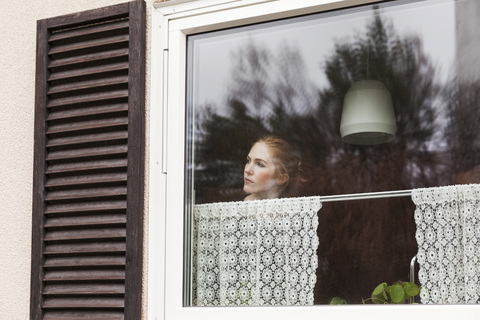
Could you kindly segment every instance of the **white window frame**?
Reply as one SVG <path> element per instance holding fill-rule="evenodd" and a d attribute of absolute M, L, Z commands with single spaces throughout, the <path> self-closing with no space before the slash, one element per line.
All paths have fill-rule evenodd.
<path fill-rule="evenodd" d="M 148 249 L 148 319 L 181 320 L 211 320 L 302 319 L 370 319 L 378 317 L 387 317 L 391 320 L 410 318 L 419 319 L 477 319 L 480 312 L 480 305 L 398 305 L 394 306 L 362 305 L 335 306 L 319 305 L 303 307 L 185 307 L 181 304 L 183 300 L 184 164 L 186 73 L 186 38 L 189 34 L 252 23 L 374 2 L 379 0 L 179 0 L 155 3 L 151 11 L 151 36 L 150 51 L 151 55 L 150 112 L 150 128 L 148 141 L 150 145 Z"/>

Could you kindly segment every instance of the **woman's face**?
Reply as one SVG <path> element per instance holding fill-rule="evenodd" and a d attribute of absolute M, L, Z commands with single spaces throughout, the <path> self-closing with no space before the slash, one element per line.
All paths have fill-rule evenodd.
<path fill-rule="evenodd" d="M 254 200 L 269 199 L 278 197 L 281 180 L 280 182 L 277 177 L 275 164 L 268 147 L 266 143 L 262 142 L 257 142 L 251 149 L 247 157 L 247 162 L 244 171 L 244 191 L 250 195 L 246 200 Z"/>

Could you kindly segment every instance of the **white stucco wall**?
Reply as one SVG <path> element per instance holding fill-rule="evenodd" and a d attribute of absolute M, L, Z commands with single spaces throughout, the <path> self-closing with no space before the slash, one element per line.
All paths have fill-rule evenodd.
<path fill-rule="evenodd" d="M 1 47 L 0 54 L 2 65 L 0 69 L 0 211 L 1 218 L 0 229 L 0 299 L 0 320 L 22 320 L 29 319 L 30 298 L 31 222 L 33 162 L 34 96 L 36 37 L 36 20 L 126 2 L 125 0 L 77 0 L 73 1 L 53 0 L 29 0 L 21 2 L 0 0 L 0 33 Z M 147 1 L 147 13 L 154 1 Z"/>

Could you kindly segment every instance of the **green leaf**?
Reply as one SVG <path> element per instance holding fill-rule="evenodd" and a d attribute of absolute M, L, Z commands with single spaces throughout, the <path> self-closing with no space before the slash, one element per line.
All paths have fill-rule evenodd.
<path fill-rule="evenodd" d="M 404 282 L 403 285 L 405 292 L 409 297 L 413 297 L 419 294 L 420 293 L 420 289 L 419 288 L 416 284 L 409 282 Z"/>
<path fill-rule="evenodd" d="M 393 303 L 401 303 L 405 301 L 405 292 L 401 284 L 394 284 L 386 289 L 386 290 L 389 294 L 391 298 Z"/>
<path fill-rule="evenodd" d="M 335 297 L 330 301 L 330 305 L 342 305 L 347 304 L 347 301 L 344 299 L 339 297 Z"/>
<path fill-rule="evenodd" d="M 372 296 L 375 295 L 379 295 L 381 294 L 386 290 L 387 284 L 388 283 L 384 282 L 380 284 L 374 289 L 374 290 L 372 294 Z"/>
<path fill-rule="evenodd" d="M 388 303 L 387 299 L 382 295 L 378 295 L 376 296 L 372 295 L 371 299 L 374 304 L 384 304 Z"/>
<path fill-rule="evenodd" d="M 372 293 L 371 298 L 372 302 L 375 304 L 383 304 L 388 303 L 388 297 L 386 293 L 386 288 L 388 287 L 387 283 L 383 282 L 376 287 Z"/>

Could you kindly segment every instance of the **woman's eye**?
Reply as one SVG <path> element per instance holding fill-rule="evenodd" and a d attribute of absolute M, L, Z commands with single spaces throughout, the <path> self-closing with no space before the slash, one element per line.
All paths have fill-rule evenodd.
<path fill-rule="evenodd" d="M 263 168 L 264 167 L 266 166 L 262 163 L 261 162 L 257 162 L 257 164 L 258 166 Z"/>

